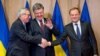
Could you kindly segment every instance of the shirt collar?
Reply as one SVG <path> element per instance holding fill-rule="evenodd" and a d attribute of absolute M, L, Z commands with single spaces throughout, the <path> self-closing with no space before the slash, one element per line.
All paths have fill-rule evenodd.
<path fill-rule="evenodd" d="M 77 24 L 80 25 L 80 20 L 76 23 L 73 22 L 73 25 Z"/>

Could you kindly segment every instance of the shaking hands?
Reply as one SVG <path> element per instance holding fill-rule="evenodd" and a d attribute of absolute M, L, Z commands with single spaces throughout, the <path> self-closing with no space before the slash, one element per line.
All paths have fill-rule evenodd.
<path fill-rule="evenodd" d="M 41 44 L 39 44 L 40 47 L 45 48 L 48 46 L 51 46 L 51 42 L 48 42 L 46 39 L 42 38 Z"/>
<path fill-rule="evenodd" d="M 42 40 L 40 44 L 39 45 L 40 47 L 45 48 L 48 46 L 51 46 L 51 42 L 48 42 L 46 39 L 42 38 Z M 54 28 L 53 27 L 53 25 L 51 19 L 47 19 L 46 23 L 44 25 L 48 27 L 50 29 Z"/>

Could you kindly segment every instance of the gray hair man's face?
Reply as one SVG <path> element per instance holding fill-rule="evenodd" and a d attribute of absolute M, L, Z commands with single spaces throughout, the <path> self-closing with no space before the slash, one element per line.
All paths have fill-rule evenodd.
<path fill-rule="evenodd" d="M 30 17 L 30 13 L 29 10 L 26 9 L 25 11 L 24 9 L 20 12 L 20 16 L 19 17 L 23 23 L 25 23 L 29 22 Z"/>

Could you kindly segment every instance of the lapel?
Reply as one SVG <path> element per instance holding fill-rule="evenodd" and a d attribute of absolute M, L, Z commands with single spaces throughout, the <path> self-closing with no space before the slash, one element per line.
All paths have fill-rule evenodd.
<path fill-rule="evenodd" d="M 73 24 L 71 22 L 70 27 L 71 32 L 70 30 L 71 33 L 72 31 L 72 37 L 76 39 L 78 38 L 74 30 Z"/>
<path fill-rule="evenodd" d="M 18 18 L 18 20 L 17 20 L 24 30 L 26 31 L 25 27 L 27 27 L 23 25 L 22 21 Z"/>
<path fill-rule="evenodd" d="M 36 19 L 34 19 L 35 23 L 35 28 L 41 32 L 41 29 Z"/>
<path fill-rule="evenodd" d="M 43 31 L 42 33 L 41 28 L 36 19 L 34 19 L 35 21 L 35 27 L 42 35 L 43 33 Z M 44 23 L 46 23 L 46 19 L 44 17 Z M 44 33 L 46 30 L 46 26 L 44 26 L 44 31 L 45 29 Z"/>
<path fill-rule="evenodd" d="M 83 34 L 85 30 L 84 26 L 85 27 L 83 22 L 81 22 L 81 39 Z"/>
<path fill-rule="evenodd" d="M 48 22 L 47 21 L 45 17 L 44 19 L 44 23 Z M 45 30 L 49 27 L 44 26 L 44 30 L 47 31 Z"/>
<path fill-rule="evenodd" d="M 82 36 L 85 30 L 85 28 L 83 27 L 85 27 L 83 22 L 80 21 L 81 31 L 81 38 L 82 40 Z M 71 27 L 70 28 L 73 33 L 75 37 L 73 38 L 78 38 L 74 30 L 73 25 L 71 22 Z"/>

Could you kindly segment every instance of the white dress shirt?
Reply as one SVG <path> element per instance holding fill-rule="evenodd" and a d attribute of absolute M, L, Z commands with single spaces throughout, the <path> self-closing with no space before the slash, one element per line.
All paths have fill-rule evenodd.
<path fill-rule="evenodd" d="M 81 27 L 80 21 L 76 22 L 78 23 L 73 23 L 73 27 L 76 34 L 77 34 L 77 29 L 76 31 L 77 27 L 75 24 L 77 24 L 79 28 L 80 34 L 82 34 Z"/>

